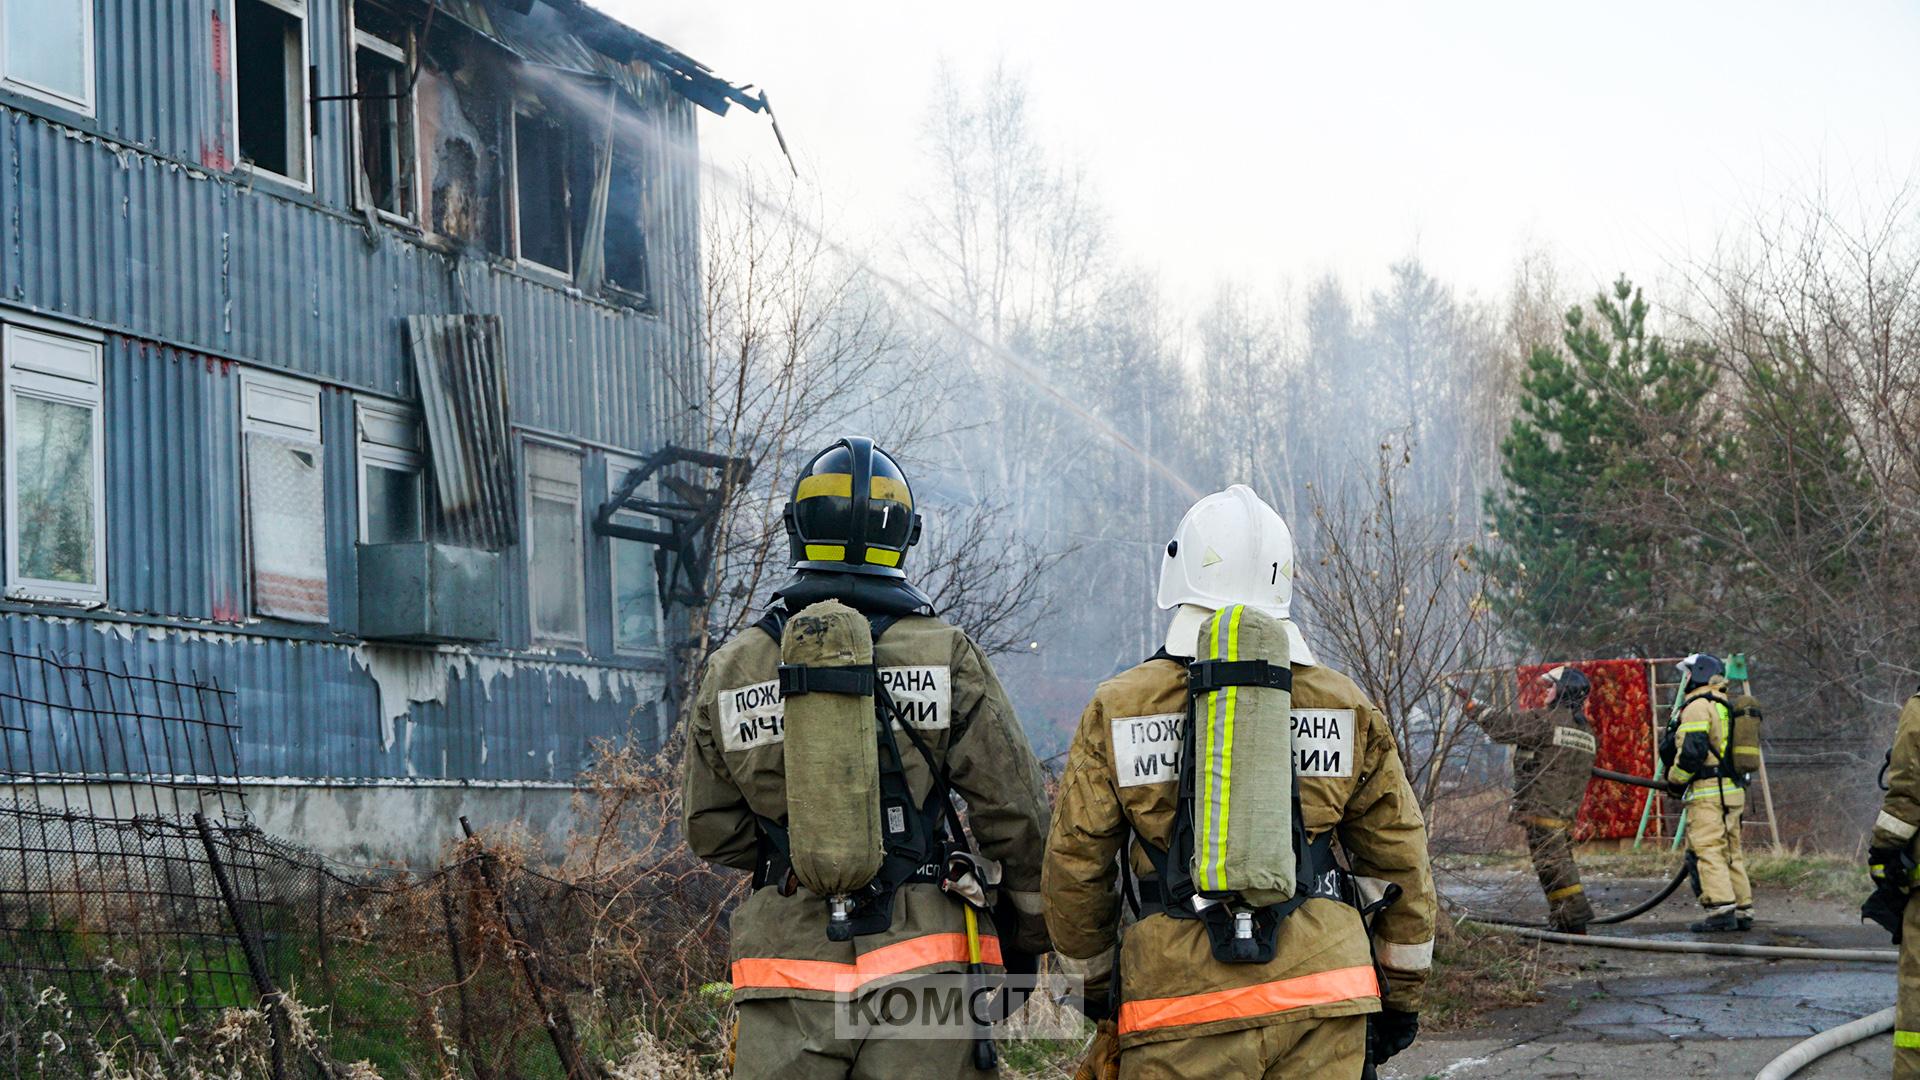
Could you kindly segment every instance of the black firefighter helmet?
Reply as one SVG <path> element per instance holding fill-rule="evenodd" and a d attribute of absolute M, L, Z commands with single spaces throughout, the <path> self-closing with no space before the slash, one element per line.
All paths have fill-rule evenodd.
<path fill-rule="evenodd" d="M 867 437 L 844 437 L 816 455 L 802 470 L 784 514 L 793 565 L 797 570 L 850 573 L 904 580 L 905 552 L 920 540 L 921 520 L 915 511 L 911 488 L 898 464 Z"/>
<path fill-rule="evenodd" d="M 1725 666 L 1716 655 L 1705 653 L 1694 653 L 1679 662 L 1677 666 L 1688 689 L 1709 684 L 1716 679 L 1724 677 Z"/>

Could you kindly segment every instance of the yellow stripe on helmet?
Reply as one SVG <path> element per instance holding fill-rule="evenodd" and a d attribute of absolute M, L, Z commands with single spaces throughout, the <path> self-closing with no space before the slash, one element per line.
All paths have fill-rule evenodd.
<path fill-rule="evenodd" d="M 801 479 L 796 489 L 795 500 L 799 501 L 819 497 L 851 498 L 853 477 L 845 473 L 824 473 L 811 475 Z"/>
<path fill-rule="evenodd" d="M 807 559 L 813 561 L 844 561 L 846 557 L 846 549 L 845 545 L 829 544 L 806 544 L 805 553 Z"/>
<path fill-rule="evenodd" d="M 832 497 L 851 498 L 854 478 L 847 473 L 821 473 L 802 478 L 796 488 L 795 502 L 820 497 Z M 875 476 L 870 478 L 870 499 L 897 502 L 911 510 L 913 504 L 911 494 L 907 484 L 902 480 L 889 477 Z"/>
<path fill-rule="evenodd" d="M 902 552 L 884 548 L 868 547 L 866 551 L 866 562 L 870 564 L 888 567 L 898 567 L 902 559 Z"/>
<path fill-rule="evenodd" d="M 901 503 L 908 509 L 912 509 L 913 501 L 909 488 L 905 481 L 891 477 L 873 476 L 870 482 L 870 498 L 875 500 L 890 501 Z"/>

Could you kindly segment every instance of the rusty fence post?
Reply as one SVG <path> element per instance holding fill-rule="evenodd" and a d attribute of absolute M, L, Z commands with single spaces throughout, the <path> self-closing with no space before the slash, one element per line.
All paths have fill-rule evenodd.
<path fill-rule="evenodd" d="M 581 1060 L 577 1033 L 564 1000 L 549 997 L 542 977 L 537 951 L 531 947 L 531 936 L 522 938 L 515 934 L 508 906 L 507 895 L 494 870 L 492 853 L 482 850 L 478 857 L 479 870 L 493 898 L 494 906 L 510 941 L 519 940 L 518 959 L 531 996 L 547 1030 L 568 1080 L 593 1080 L 599 1074 L 589 1070 Z M 467 816 L 461 815 L 459 821 L 466 838 L 473 839 L 475 834 Z"/>
<path fill-rule="evenodd" d="M 196 811 L 193 819 L 206 851 L 208 862 L 229 917 L 240 942 L 241 949 L 270 1027 L 272 1069 L 275 1080 L 286 1080 L 284 1047 L 288 1037 L 288 1028 L 279 992 L 275 986 L 258 941 L 247 922 L 226 867 L 218 852 L 212 829 L 202 812 Z"/>

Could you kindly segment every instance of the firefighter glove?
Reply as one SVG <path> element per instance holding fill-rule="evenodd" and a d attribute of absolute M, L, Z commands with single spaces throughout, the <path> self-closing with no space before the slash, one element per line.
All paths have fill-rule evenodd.
<path fill-rule="evenodd" d="M 1376 1064 L 1385 1062 L 1411 1046 L 1418 1034 L 1418 1013 L 1386 1008 L 1380 1012 L 1368 1016 L 1368 1038 L 1369 1058 Z"/>

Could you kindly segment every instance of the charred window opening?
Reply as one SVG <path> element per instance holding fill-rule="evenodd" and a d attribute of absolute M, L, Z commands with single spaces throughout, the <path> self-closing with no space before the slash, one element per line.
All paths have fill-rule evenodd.
<path fill-rule="evenodd" d="M 409 68 L 408 35 L 403 26 L 382 11 L 362 2 L 354 5 L 354 86 L 359 158 L 359 189 L 363 204 L 386 215 L 412 221 L 416 213 L 417 143 L 415 133 L 415 106 Z"/>
<path fill-rule="evenodd" d="M 569 275 L 572 270 L 572 247 L 568 176 L 569 168 L 567 129 L 545 112 L 516 111 L 513 118 L 514 148 L 516 251 L 518 259 Z"/>
<path fill-rule="evenodd" d="M 240 157 L 257 168 L 304 184 L 307 173 L 306 51 L 305 47 L 304 0 L 234 0 L 233 64 Z"/>
<path fill-rule="evenodd" d="M 609 189 L 606 230 L 604 238 L 606 275 L 608 284 L 623 291 L 643 297 L 649 295 L 650 285 L 647 267 L 647 246 L 642 214 L 644 185 L 637 155 L 616 143 Z"/>

